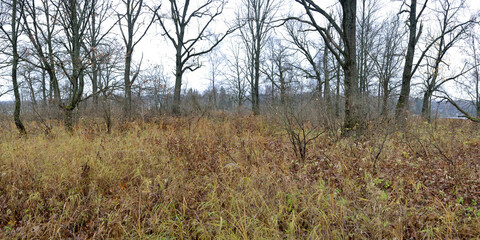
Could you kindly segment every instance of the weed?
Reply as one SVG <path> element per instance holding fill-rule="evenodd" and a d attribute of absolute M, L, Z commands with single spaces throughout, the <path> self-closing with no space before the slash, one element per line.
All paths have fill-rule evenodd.
<path fill-rule="evenodd" d="M 299 162 L 291 149 L 289 136 L 281 134 L 283 125 L 257 117 L 224 117 L 220 120 L 212 116 L 193 120 L 189 118 L 165 118 L 149 123 L 132 123 L 128 126 L 116 125 L 108 135 L 100 129 L 94 131 L 80 122 L 73 134 L 65 133 L 61 127 L 53 126 L 47 136 L 41 129 L 21 138 L 16 137 L 14 129 L 0 129 L 0 238 L 44 239 L 49 238 L 108 238 L 163 239 L 174 238 L 197 239 L 342 239 L 350 238 L 381 239 L 432 238 L 432 239 L 479 238 L 480 209 L 477 202 L 480 191 L 480 180 L 478 137 L 468 122 L 459 124 L 453 120 L 440 120 L 433 134 L 429 126 L 414 121 L 407 132 L 389 132 L 387 140 L 383 131 L 363 137 L 338 138 L 325 133 L 311 140 L 304 161 Z M 380 153 L 381 161 L 375 161 Z"/>

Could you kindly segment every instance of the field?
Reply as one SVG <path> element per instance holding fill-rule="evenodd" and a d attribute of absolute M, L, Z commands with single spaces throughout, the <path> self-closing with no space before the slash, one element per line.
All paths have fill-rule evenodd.
<path fill-rule="evenodd" d="M 110 134 L 105 133 L 102 124 L 91 120 L 81 120 L 72 134 L 68 133 L 61 127 L 55 127 L 48 136 L 32 123 L 26 124 L 31 133 L 20 138 L 13 125 L 4 125 L 0 131 L 0 239 L 63 239 L 67 238 L 92 239 L 328 239 L 480 239 L 480 127 L 465 120 L 439 120 L 431 125 L 413 118 L 406 129 L 393 131 L 387 124 L 372 124 L 364 136 L 342 137 L 338 131 L 326 131 L 308 145 L 305 161 L 296 157 L 284 128 L 280 122 L 264 118 L 218 114 L 213 117 L 162 118 L 145 123 L 136 122 L 116 126 Z"/>

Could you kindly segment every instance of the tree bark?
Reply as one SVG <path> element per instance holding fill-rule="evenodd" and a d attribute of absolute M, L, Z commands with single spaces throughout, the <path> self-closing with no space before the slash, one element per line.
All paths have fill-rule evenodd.
<path fill-rule="evenodd" d="M 179 44 L 176 50 L 176 58 L 175 79 L 174 95 L 173 110 L 173 114 L 177 115 L 180 114 L 181 93 L 182 77 L 183 76 L 182 69 L 183 65 L 182 64 L 182 52 L 181 45 Z"/>
<path fill-rule="evenodd" d="M 91 24 L 90 36 L 91 46 L 92 49 L 90 49 L 91 53 L 91 57 L 92 79 L 92 85 L 93 103 L 96 108 L 98 105 L 98 64 L 97 57 L 98 51 L 97 47 L 98 47 L 96 36 L 97 32 L 96 21 L 96 15 L 95 11 L 91 18 L 92 19 Z M 92 6 L 95 7 L 95 2 L 92 2 Z"/>
<path fill-rule="evenodd" d="M 389 87 L 388 85 L 389 81 L 389 77 L 385 77 L 385 79 L 383 79 L 382 86 L 382 88 L 381 88 L 383 92 L 382 98 L 381 115 L 382 116 L 387 117 L 388 113 L 388 100 L 390 93 Z"/>
<path fill-rule="evenodd" d="M 45 69 L 42 69 L 41 79 L 42 89 L 41 88 L 42 94 L 42 104 L 44 107 L 47 106 L 47 97 L 46 80 L 46 73 Z"/>
<path fill-rule="evenodd" d="M 276 10 L 277 10 L 276 0 L 244 0 L 242 2 L 246 8 L 244 13 L 241 13 L 236 17 L 240 20 L 239 25 L 246 26 L 240 28 L 240 33 L 246 48 L 249 67 L 249 76 L 248 81 L 249 81 L 252 106 L 252 112 L 255 116 L 260 114 L 260 103 L 259 84 L 261 71 L 260 68 L 261 63 L 260 62 L 261 53 L 263 45 L 267 39 L 267 34 L 271 29 L 271 22 Z"/>
<path fill-rule="evenodd" d="M 427 90 L 424 93 L 421 113 L 423 118 L 427 120 L 428 123 L 432 122 L 431 121 L 431 99 L 433 91 L 430 89 L 430 85 Z"/>
<path fill-rule="evenodd" d="M 73 123 L 72 112 L 78 105 L 82 101 L 82 97 L 84 88 L 84 66 L 83 58 L 81 55 L 82 44 L 84 39 L 84 31 L 82 31 L 86 26 L 92 12 L 92 6 L 84 4 L 82 9 L 76 1 L 68 1 L 62 3 L 65 9 L 62 9 L 66 12 L 66 16 L 63 20 L 62 24 L 65 31 L 69 33 L 70 37 L 67 39 L 72 48 L 68 49 L 72 64 L 72 70 L 69 72 L 66 68 L 62 66 L 64 72 L 67 76 L 72 86 L 71 96 L 67 105 L 64 110 L 65 117 L 64 122 L 67 131 L 72 132 L 73 130 Z"/>
<path fill-rule="evenodd" d="M 73 110 L 72 108 L 68 108 L 66 109 L 65 110 L 64 117 L 65 117 L 64 121 L 65 127 L 69 132 L 72 132 L 73 130 Z"/>
<path fill-rule="evenodd" d="M 474 74 L 476 79 L 475 80 L 475 98 L 476 116 L 478 118 L 480 118 L 480 97 L 479 86 L 480 78 L 479 80 L 480 75 L 478 69 L 478 67 L 475 67 L 475 72 Z M 474 55 L 475 57 L 476 59 L 476 55 Z"/>
<path fill-rule="evenodd" d="M 337 66 L 336 81 L 336 87 L 335 104 L 335 116 L 338 117 L 340 116 L 340 68 L 341 67 Z"/>
<path fill-rule="evenodd" d="M 326 99 L 327 111 L 327 112 L 329 115 L 333 113 L 331 98 L 330 89 L 330 75 L 328 67 L 328 48 L 325 47 L 324 49 L 323 56 L 323 61 L 324 79 L 325 84 L 324 89 L 324 98 Z M 322 84 L 320 80 L 318 84 Z"/>
<path fill-rule="evenodd" d="M 14 116 L 14 121 L 17 128 L 21 134 L 26 134 L 26 130 L 20 117 L 21 105 L 21 99 L 19 89 L 19 85 L 17 79 L 17 73 L 19 58 L 17 46 L 18 35 L 17 18 L 17 12 L 18 8 L 17 0 L 12 0 L 12 17 L 11 22 L 12 34 L 11 34 L 13 58 L 12 63 L 12 79 L 14 94 L 15 101 Z"/>
<path fill-rule="evenodd" d="M 474 64 L 475 68 L 474 69 L 475 87 L 475 98 L 474 102 L 476 111 L 476 118 L 480 118 L 480 88 L 479 90 L 480 84 L 480 72 L 478 66 L 479 65 L 477 55 L 477 53 L 475 39 L 473 36 L 472 40 L 472 44 L 474 60 Z"/>
<path fill-rule="evenodd" d="M 209 26 L 217 16 L 223 12 L 224 2 L 207 1 L 197 8 L 192 11 L 189 10 L 190 5 L 190 1 L 186 0 L 180 9 L 176 0 L 170 0 L 170 11 L 164 15 L 173 16 L 167 19 L 163 14 L 159 14 L 157 11 L 160 7 L 155 10 L 154 14 L 159 22 L 163 32 L 175 48 L 176 54 L 174 100 L 172 110 L 173 114 L 178 115 L 180 112 L 181 94 L 182 76 L 187 71 L 194 71 L 202 66 L 199 64 L 190 62 L 212 51 L 228 35 L 233 32 L 231 28 L 221 36 L 213 40 L 209 37 Z M 193 34 L 187 32 L 189 24 L 192 19 L 200 19 L 205 17 L 208 20 L 201 26 L 199 26 L 200 30 L 190 38 Z M 212 40 L 209 47 L 198 50 L 199 42 L 208 40 Z M 170 20 L 174 26 L 172 31 L 175 34 L 171 34 L 166 23 L 166 19 Z M 215 6 L 216 2 L 220 4 Z"/>
<path fill-rule="evenodd" d="M 342 26 L 344 33 L 343 37 L 345 45 L 345 62 L 343 66 L 344 73 L 345 97 L 345 111 L 344 128 L 346 133 L 357 128 L 362 128 L 361 109 L 361 100 L 358 91 L 358 78 L 356 62 L 356 0 L 342 0 L 341 3 L 343 11 L 343 17 Z"/>
<path fill-rule="evenodd" d="M 279 72 L 280 90 L 280 97 L 281 105 L 284 106 L 285 106 L 286 102 L 286 83 L 284 77 L 283 71 L 280 65 Z M 278 63 L 280 64 L 282 63 Z"/>
<path fill-rule="evenodd" d="M 417 40 L 417 18 L 416 14 L 417 0 L 411 0 L 409 15 L 409 38 L 406 57 L 405 58 L 405 63 L 403 72 L 402 77 L 402 81 L 400 94 L 399 99 L 397 103 L 395 116 L 397 124 L 404 125 L 408 116 L 408 111 L 410 92 L 410 86 L 412 75 L 413 63 L 415 51 L 415 47 Z"/>
<path fill-rule="evenodd" d="M 475 113 L 476 118 L 480 118 L 480 88 L 479 90 L 480 84 L 480 73 L 478 65 L 479 65 L 478 61 L 477 54 L 476 46 L 475 37 L 472 37 L 472 46 L 474 61 L 474 69 L 473 76 L 475 79 L 475 99 L 474 101 L 476 113 Z"/>
<path fill-rule="evenodd" d="M 124 81 L 124 95 L 123 110 L 124 120 L 129 121 L 132 117 L 132 94 L 131 92 L 133 83 L 135 80 L 135 75 L 133 79 L 130 77 L 131 73 L 131 69 L 132 57 L 134 50 L 134 48 L 145 35 L 148 30 L 153 22 L 154 18 L 152 18 L 150 22 L 145 23 L 140 22 L 139 16 L 143 13 L 142 8 L 144 8 L 144 4 L 143 0 L 126 0 L 122 2 L 127 11 L 123 14 L 118 14 L 118 18 L 120 30 L 123 41 L 125 45 L 125 58 Z M 146 24 L 145 28 L 141 30 L 138 26 L 142 26 L 142 25 Z M 134 40 L 134 35 L 140 35 L 138 39 Z M 124 25 L 122 19 L 125 19 L 125 24 Z M 126 26 L 126 30 L 124 30 L 123 26 Z"/>
<path fill-rule="evenodd" d="M 124 120 L 125 120 L 129 121 L 131 119 L 132 115 L 132 110 L 131 103 L 132 105 L 131 89 L 132 85 L 130 81 L 131 67 L 131 62 L 132 58 L 131 53 L 132 49 L 129 46 L 132 44 L 127 44 L 127 49 L 125 55 L 125 59 L 124 80 Z"/>
<path fill-rule="evenodd" d="M 255 49 L 254 64 L 254 81 L 253 92 L 254 96 L 252 96 L 252 110 L 254 115 L 259 115 L 260 113 L 259 89 L 260 73 L 260 56 L 261 52 L 260 49 L 261 43 L 261 39 L 262 38 L 258 37 L 261 33 L 260 34 L 260 29 L 261 28 L 257 27 L 257 33 L 256 44 L 257 48 Z"/>
<path fill-rule="evenodd" d="M 97 60 L 95 55 L 92 60 L 92 85 L 93 103 L 96 108 L 98 105 L 98 65 Z"/>

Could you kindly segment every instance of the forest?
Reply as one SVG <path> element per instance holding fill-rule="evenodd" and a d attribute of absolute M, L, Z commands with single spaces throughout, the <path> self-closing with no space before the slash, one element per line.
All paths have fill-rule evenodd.
<path fill-rule="evenodd" d="M 0 239 L 475 239 L 480 238 L 480 56 L 480 4 L 472 0 L 138 0 L 0 0 Z"/>

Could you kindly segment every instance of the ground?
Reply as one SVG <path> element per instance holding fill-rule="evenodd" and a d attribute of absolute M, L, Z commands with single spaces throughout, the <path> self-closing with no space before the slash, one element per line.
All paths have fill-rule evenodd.
<path fill-rule="evenodd" d="M 106 133 L 100 120 L 84 119 L 79 122 L 72 134 L 57 126 L 47 135 L 34 123 L 27 123 L 28 136 L 19 136 L 12 125 L 5 125 L 0 131 L 0 238 L 15 239 L 79 238 L 206 239 L 424 239 L 480 238 L 480 126 L 464 120 L 442 120 L 429 124 L 413 118 L 406 129 L 393 130 L 390 124 L 372 123 L 363 136 L 342 137 L 340 131 L 329 129 L 308 146 L 306 159 L 302 161 L 296 157 L 281 123 L 264 117 L 259 117 L 219 114 L 207 117 L 158 118 L 147 123 L 135 122 L 116 126 L 111 134 Z"/>

